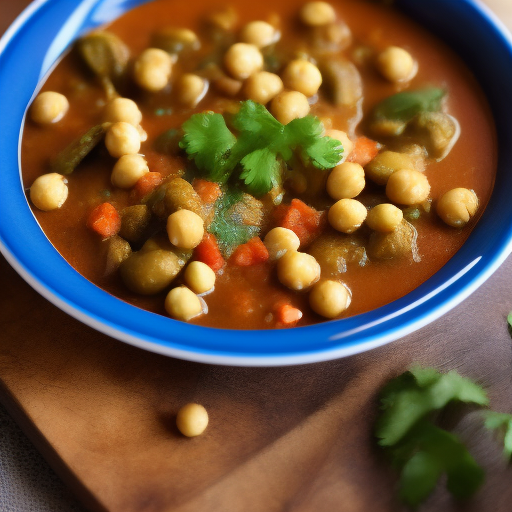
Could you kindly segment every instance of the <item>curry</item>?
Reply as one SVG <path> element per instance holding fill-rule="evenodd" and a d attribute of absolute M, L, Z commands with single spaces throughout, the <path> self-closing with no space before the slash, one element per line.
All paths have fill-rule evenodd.
<path fill-rule="evenodd" d="M 237 329 L 261 329 L 299 326 L 366 312 L 406 295 L 442 267 L 463 244 L 491 196 L 496 165 L 496 139 L 490 110 L 476 80 L 457 56 L 441 42 L 391 7 L 365 1 L 253 3 L 248 5 L 237 0 L 225 7 L 213 8 L 207 0 L 196 0 L 192 5 L 174 0 L 156 0 L 129 12 L 108 26 L 82 37 L 55 68 L 30 107 L 22 141 L 22 170 L 34 214 L 53 245 L 77 271 L 105 290 L 138 307 L 200 325 Z"/>

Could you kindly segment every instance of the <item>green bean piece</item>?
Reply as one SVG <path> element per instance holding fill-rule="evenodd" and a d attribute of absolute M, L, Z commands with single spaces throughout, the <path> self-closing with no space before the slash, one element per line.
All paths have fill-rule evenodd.
<path fill-rule="evenodd" d="M 58 154 L 58 155 L 51 165 L 52 171 L 65 175 L 70 175 L 81 162 L 99 143 L 104 137 L 107 130 L 107 125 L 101 124 L 90 129 L 81 137 L 74 141 Z"/>

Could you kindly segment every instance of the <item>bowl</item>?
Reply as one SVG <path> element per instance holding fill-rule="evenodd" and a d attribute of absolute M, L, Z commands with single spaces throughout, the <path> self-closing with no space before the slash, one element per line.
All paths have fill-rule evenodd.
<path fill-rule="evenodd" d="M 509 98 L 512 87 L 512 39 L 498 19 L 483 5 L 473 0 L 431 0 L 425 3 L 414 0 L 397 0 L 397 7 L 451 45 L 469 65 L 487 95 L 496 123 L 499 148 L 498 168 L 494 190 L 489 205 L 464 245 L 442 269 L 415 290 L 398 300 L 370 312 L 339 320 L 287 330 L 239 331 L 207 328 L 183 323 L 136 308 L 108 294 L 78 274 L 57 252 L 41 230 L 28 205 L 20 177 L 20 144 L 26 110 L 41 82 L 73 40 L 82 34 L 117 17 L 127 10 L 148 0 L 37 0 L 24 11 L 0 41 L 0 100 L 1 104 L 0 129 L 1 188 L 0 215 L 0 250 L 11 265 L 39 293 L 67 313 L 95 329 L 129 344 L 158 353 L 199 362 L 249 366 L 263 366 L 308 363 L 348 356 L 386 344 L 430 323 L 464 300 L 493 273 L 512 250 L 512 202 L 509 196 L 512 189 L 512 103 Z"/>

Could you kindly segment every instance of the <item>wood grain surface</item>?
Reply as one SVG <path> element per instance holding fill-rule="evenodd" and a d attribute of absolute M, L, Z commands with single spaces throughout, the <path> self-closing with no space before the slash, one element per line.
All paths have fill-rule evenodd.
<path fill-rule="evenodd" d="M 0 399 L 45 457 L 89 509 L 117 512 L 398 512 L 404 509 L 396 500 L 396 477 L 374 443 L 372 431 L 378 409 L 377 394 L 383 384 L 415 363 L 435 366 L 443 371 L 454 369 L 486 386 L 495 410 L 512 412 L 512 346 L 505 317 L 512 308 L 512 258 L 508 260 L 477 292 L 451 312 L 418 332 L 382 348 L 364 354 L 325 363 L 279 368 L 241 368 L 196 364 L 152 354 L 124 344 L 96 332 L 64 314 L 29 288 L 0 256 Z M 421 512 L 509 512 L 512 508 L 512 470 L 504 463 L 499 445 L 483 430 L 478 412 L 466 409 L 446 419 L 487 471 L 487 481 L 474 498 L 462 504 L 452 500 L 441 485 L 421 508 Z M 180 406 L 190 401 L 200 402 L 210 411 L 210 425 L 204 435 L 190 440 L 180 435 L 173 422 Z M 493 0 L 492 5 L 512 18 L 508 0 Z M 2 2 L 2 10 L 9 6 L 11 16 L 27 2 Z"/>

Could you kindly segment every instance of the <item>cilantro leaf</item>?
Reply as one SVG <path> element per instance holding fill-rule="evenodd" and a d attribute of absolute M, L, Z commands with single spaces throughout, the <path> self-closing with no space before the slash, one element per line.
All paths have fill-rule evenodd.
<path fill-rule="evenodd" d="M 414 91 L 402 91 L 387 98 L 377 105 L 373 112 L 374 118 L 380 120 L 384 119 L 388 120 L 408 122 L 415 116 L 422 112 L 435 112 L 440 110 L 441 106 L 441 102 L 446 93 L 444 89 L 432 87 L 426 88 Z"/>
<path fill-rule="evenodd" d="M 261 195 L 267 191 L 271 190 L 278 183 L 279 177 L 280 166 L 274 155 L 265 148 L 261 148 L 254 151 L 245 156 L 241 161 L 243 170 L 240 176 L 250 190 L 254 191 L 256 195 Z M 259 172 L 263 168 L 267 169 L 266 173 Z"/>
<path fill-rule="evenodd" d="M 438 480 L 443 473 L 443 467 L 439 460 L 432 454 L 424 451 L 417 451 L 407 462 L 404 466 L 401 473 L 399 488 L 399 494 L 402 501 L 407 504 L 414 507 L 418 506 L 422 501 L 426 499 L 435 488 Z"/>
<path fill-rule="evenodd" d="M 179 146 L 185 150 L 190 159 L 194 160 L 198 168 L 207 174 L 208 179 L 223 183 L 227 181 L 235 169 L 239 168 L 239 178 L 243 180 L 249 192 L 257 196 L 263 195 L 279 184 L 282 163 L 290 161 L 297 149 L 305 161 L 322 170 L 334 167 L 341 159 L 343 148 L 339 141 L 323 136 L 323 124 L 316 118 L 310 115 L 293 121 L 285 126 L 275 119 L 263 105 L 249 100 L 241 103 L 240 111 L 232 117 L 232 125 L 237 133 L 236 137 L 228 128 L 223 117 L 219 114 L 210 113 L 196 114 L 183 124 L 184 136 Z"/>
<path fill-rule="evenodd" d="M 195 163 L 199 170 L 205 171 L 210 179 L 222 183 L 226 181 L 232 168 L 228 164 L 228 160 L 229 152 L 236 142 L 236 138 L 229 130 L 222 115 L 208 111 L 207 113 L 195 114 L 184 123 L 182 127 L 184 132 L 184 136 L 180 142 L 180 147 L 185 150 L 190 159 L 194 159 Z"/>
<path fill-rule="evenodd" d="M 426 421 L 422 421 L 412 430 L 404 441 L 408 448 L 410 456 L 401 463 L 400 490 L 400 497 L 406 504 L 415 507 L 432 492 L 442 474 L 447 474 L 447 489 L 457 498 L 462 499 L 471 496 L 484 481 L 484 471 L 476 462 L 462 442 L 454 435 Z"/>
<path fill-rule="evenodd" d="M 304 150 L 312 164 L 319 169 L 324 170 L 330 169 L 336 166 L 340 162 L 343 149 L 339 141 L 329 137 L 325 136 L 305 147 Z"/>
<path fill-rule="evenodd" d="M 240 133 L 249 132 L 254 135 L 263 139 L 265 145 L 284 133 L 284 126 L 272 116 L 265 106 L 250 100 L 242 102 L 240 109 L 233 119 L 233 125 Z"/>
<path fill-rule="evenodd" d="M 504 434 L 503 443 L 504 441 L 504 453 L 507 458 L 512 458 L 512 414 L 502 413 L 491 411 L 487 411 L 485 414 L 485 420 L 484 424 L 487 429 L 492 430 L 501 430 Z"/>
<path fill-rule="evenodd" d="M 323 125 L 319 119 L 311 116 L 305 117 L 293 120 L 285 126 L 287 142 L 291 147 L 301 146 L 303 160 L 311 162 L 316 167 L 323 170 L 332 168 L 338 164 L 342 157 L 344 149 L 339 141 L 323 135 Z"/>
<path fill-rule="evenodd" d="M 389 446 L 396 443 L 420 420 L 430 413 L 441 409 L 453 400 L 482 405 L 488 405 L 488 399 L 484 390 L 476 384 L 453 371 L 443 375 L 432 369 L 414 369 L 401 376 L 395 382 L 391 382 L 382 392 L 381 404 L 383 412 L 377 424 L 376 433 L 382 446 Z"/>

